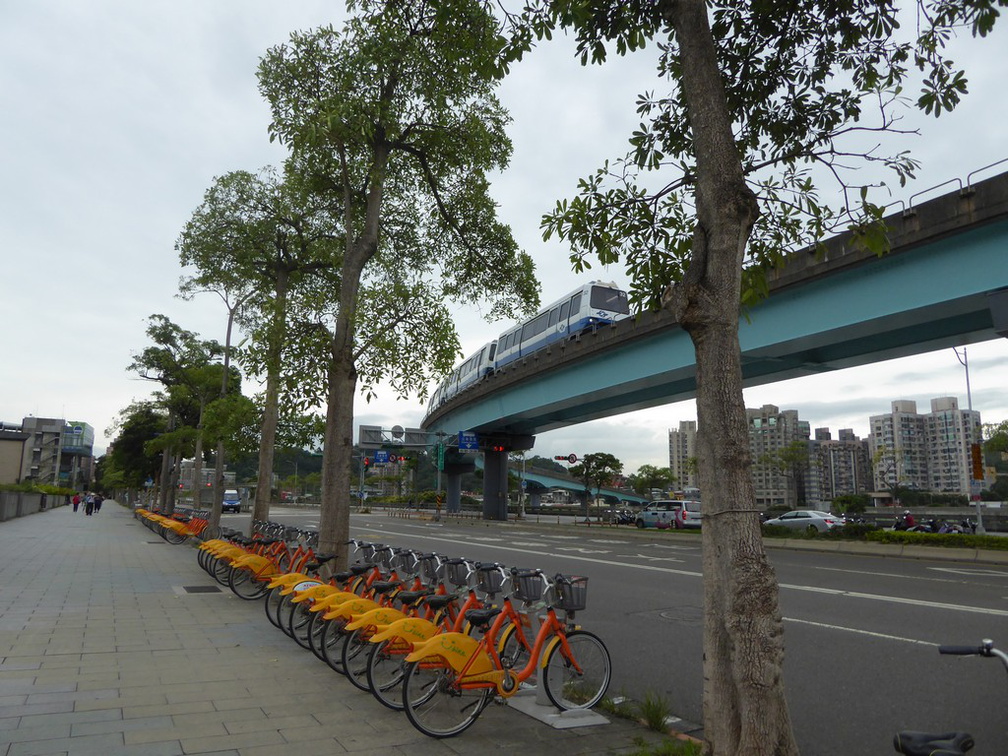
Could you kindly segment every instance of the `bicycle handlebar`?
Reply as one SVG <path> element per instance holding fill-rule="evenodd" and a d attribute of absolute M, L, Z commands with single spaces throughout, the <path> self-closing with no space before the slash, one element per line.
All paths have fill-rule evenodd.
<path fill-rule="evenodd" d="M 940 654 L 951 655 L 985 655 L 986 647 L 982 645 L 976 646 L 941 645 L 938 650 Z"/>

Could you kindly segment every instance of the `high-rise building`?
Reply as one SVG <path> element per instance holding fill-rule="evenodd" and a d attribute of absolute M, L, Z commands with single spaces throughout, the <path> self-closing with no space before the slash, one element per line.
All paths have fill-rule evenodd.
<path fill-rule="evenodd" d="M 697 425 L 696 421 L 681 421 L 677 430 L 669 430 L 669 467 L 672 474 L 676 479 L 675 488 L 698 487 L 695 459 L 697 454 L 696 449 L 696 443 Z"/>
<path fill-rule="evenodd" d="M 807 500 L 810 505 L 827 509 L 835 498 L 842 495 L 867 493 L 872 488 L 871 463 L 868 441 L 859 439 L 851 429 L 840 429 L 838 440 L 833 440 L 829 428 L 816 428 L 815 439 L 810 443 L 809 466 L 806 478 L 806 490 Z"/>
<path fill-rule="evenodd" d="M 796 410 L 780 410 L 777 406 L 768 404 L 759 409 L 746 409 L 752 462 L 752 475 L 757 507 L 765 508 L 778 507 L 792 508 L 807 504 L 805 485 L 808 462 L 809 422 L 800 420 Z"/>
<path fill-rule="evenodd" d="M 869 440 L 874 468 L 874 486 L 876 490 L 890 490 L 898 486 L 918 490 L 970 494 L 970 445 L 981 438 L 980 412 L 959 409 L 956 397 L 941 397 L 931 400 L 931 413 L 920 415 L 913 400 L 892 401 L 892 411 L 887 414 L 871 416 Z"/>

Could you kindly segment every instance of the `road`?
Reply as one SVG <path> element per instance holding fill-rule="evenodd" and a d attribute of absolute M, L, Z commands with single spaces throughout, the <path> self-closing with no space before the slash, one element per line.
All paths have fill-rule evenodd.
<path fill-rule="evenodd" d="M 826 756 L 891 752 L 891 737 L 897 729 L 964 729 L 976 736 L 978 753 L 1005 753 L 1007 741 L 1005 671 L 995 659 L 939 657 L 939 643 L 970 644 L 988 636 L 1008 648 L 1008 567 L 770 549 L 770 556 L 778 575 L 786 646 L 784 674 L 790 710 L 802 753 Z M 648 691 L 664 697 L 687 728 L 702 720 L 702 598 L 700 541 L 696 536 L 618 529 L 473 521 L 455 524 L 354 514 L 350 527 L 355 537 L 475 559 L 590 576 L 588 607 L 578 618 L 606 641 L 613 659 L 614 674 L 610 693 L 641 700 Z M 306 527 L 317 526 L 317 513 L 274 509 L 274 519 Z"/>

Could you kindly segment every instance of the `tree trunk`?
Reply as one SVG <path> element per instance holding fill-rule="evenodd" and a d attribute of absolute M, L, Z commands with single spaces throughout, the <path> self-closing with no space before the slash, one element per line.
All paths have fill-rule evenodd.
<path fill-rule="evenodd" d="M 260 430 L 260 445 L 257 484 L 252 517 L 252 522 L 269 520 L 275 446 L 278 425 L 279 411 L 278 407 L 279 395 L 280 366 L 282 357 L 283 335 L 286 322 L 286 306 L 288 286 L 287 272 L 281 268 L 277 271 L 275 307 L 270 328 L 270 338 L 263 418 Z"/>
<path fill-rule="evenodd" d="M 211 505 L 210 509 L 209 524 L 219 528 L 222 511 L 222 504 L 224 485 L 225 450 L 223 440 L 219 440 L 216 445 L 215 456 L 215 464 Z M 235 315 L 242 303 L 241 299 L 233 306 L 229 305 L 226 331 L 220 399 L 226 398 L 228 392 L 230 365 L 230 353 L 233 327 Z"/>
<path fill-rule="evenodd" d="M 661 5 L 674 30 L 682 68 L 682 88 L 697 158 L 696 196 L 697 224 L 689 267 L 682 283 L 671 291 L 669 304 L 693 341 L 696 353 L 698 469 L 703 498 L 704 640 L 704 727 L 710 753 L 782 756 L 797 754 L 783 687 L 783 633 L 776 576 L 765 554 L 750 473 L 751 462 L 742 385 L 738 326 L 742 267 L 747 240 L 759 212 L 755 197 L 745 184 L 703 0 L 681 0 Z"/>
<path fill-rule="evenodd" d="M 364 268 L 377 250 L 383 194 L 389 157 L 388 146 L 378 143 L 374 148 L 363 227 L 356 237 L 353 232 L 351 187 L 342 150 L 339 158 L 343 169 L 345 250 L 341 276 L 339 310 L 336 318 L 330 358 L 327 413 L 321 482 L 321 499 L 319 548 L 322 552 L 336 554 L 334 570 L 345 570 L 348 560 L 351 468 L 353 459 L 353 418 L 357 378 L 355 347 L 355 325 L 360 283 Z"/>

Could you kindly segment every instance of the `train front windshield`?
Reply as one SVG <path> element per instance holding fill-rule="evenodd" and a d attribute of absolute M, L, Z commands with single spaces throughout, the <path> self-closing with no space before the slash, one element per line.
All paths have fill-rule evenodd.
<path fill-rule="evenodd" d="M 601 309 L 624 315 L 629 314 L 630 311 L 626 292 L 621 290 L 609 287 L 597 286 L 593 286 L 591 290 L 590 301 L 590 305 L 592 309 Z"/>

